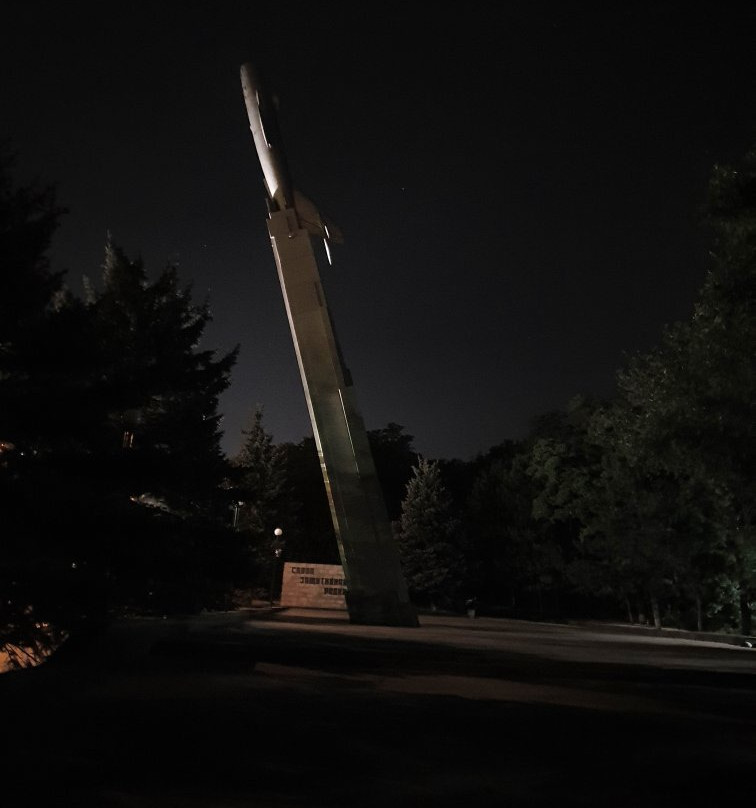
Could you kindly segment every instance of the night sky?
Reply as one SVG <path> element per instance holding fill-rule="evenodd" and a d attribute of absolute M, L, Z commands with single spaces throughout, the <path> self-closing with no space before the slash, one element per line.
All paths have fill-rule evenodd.
<path fill-rule="evenodd" d="M 346 244 L 335 247 L 334 266 L 322 272 L 331 313 L 368 430 L 399 422 L 425 457 L 469 459 L 506 439 L 523 437 L 533 416 L 564 407 L 576 393 L 608 395 L 627 356 L 657 344 L 665 324 L 688 318 L 705 270 L 708 244 L 695 223 L 713 164 L 737 160 L 756 140 L 756 5 L 744 3 L 466 3 L 453 12 L 448 5 L 230 2 L 54 4 L 6 1 L 0 27 L 0 132 L 19 154 L 18 179 L 57 183 L 60 202 L 70 209 L 52 243 L 53 269 L 67 269 L 69 286 L 79 294 L 82 276 L 99 279 L 107 232 L 133 258 L 142 257 L 151 276 L 175 262 L 196 303 L 209 296 L 213 317 L 202 346 L 225 351 L 242 344 L 230 390 L 221 398 L 225 451 L 238 451 L 243 425 L 258 404 L 275 441 L 298 441 L 312 432 L 266 225 L 264 188 L 242 98 L 238 67 L 249 58 L 262 70 L 280 102 L 279 119 L 294 184 L 343 230 Z"/>

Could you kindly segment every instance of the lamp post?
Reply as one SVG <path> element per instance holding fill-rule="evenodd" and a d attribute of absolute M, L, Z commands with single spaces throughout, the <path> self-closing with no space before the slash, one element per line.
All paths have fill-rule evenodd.
<path fill-rule="evenodd" d="M 273 530 L 274 535 L 273 550 L 273 558 L 271 562 L 271 575 L 269 591 L 269 603 L 271 608 L 273 606 L 274 594 L 274 589 L 275 575 L 279 560 L 283 551 L 283 542 L 280 538 L 283 534 L 283 530 L 278 527 Z"/>
<path fill-rule="evenodd" d="M 232 504 L 233 514 L 233 529 L 238 529 L 239 523 L 240 510 L 245 503 L 241 501 L 237 501 Z"/>

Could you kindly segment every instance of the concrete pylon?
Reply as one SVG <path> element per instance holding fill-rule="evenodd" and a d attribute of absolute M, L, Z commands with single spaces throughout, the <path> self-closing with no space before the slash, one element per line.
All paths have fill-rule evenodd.
<path fill-rule="evenodd" d="M 350 375 L 344 364 L 327 305 L 310 233 L 300 226 L 296 209 L 283 209 L 269 213 L 268 227 L 330 507 L 347 588 L 346 599 L 350 622 L 357 624 L 396 626 L 418 626 L 417 614 L 410 600 L 400 565 L 399 553 L 392 532 L 362 417 L 357 405 Z"/>

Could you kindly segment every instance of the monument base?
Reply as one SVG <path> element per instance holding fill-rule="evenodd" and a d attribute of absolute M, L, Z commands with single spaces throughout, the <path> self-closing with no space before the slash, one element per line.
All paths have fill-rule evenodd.
<path fill-rule="evenodd" d="M 280 606 L 333 609 L 346 610 L 344 573 L 342 565 L 331 565 L 301 562 L 286 562 L 283 569 Z"/>
<path fill-rule="evenodd" d="M 361 595 L 348 590 L 345 594 L 350 623 L 358 625 L 373 625 L 403 627 L 419 627 L 419 621 L 415 610 L 410 602 L 401 602 L 393 591 L 380 594 Z"/>

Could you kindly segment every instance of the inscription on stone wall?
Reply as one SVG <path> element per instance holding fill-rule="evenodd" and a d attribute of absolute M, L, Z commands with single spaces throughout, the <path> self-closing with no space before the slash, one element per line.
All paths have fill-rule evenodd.
<path fill-rule="evenodd" d="M 342 565 L 315 564 L 299 562 L 285 562 L 283 572 L 281 598 L 281 606 L 335 609 L 346 609 L 345 591 L 346 587 Z"/>

